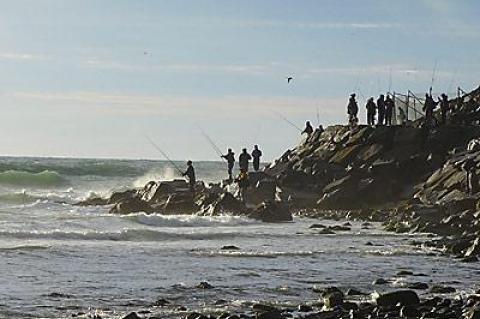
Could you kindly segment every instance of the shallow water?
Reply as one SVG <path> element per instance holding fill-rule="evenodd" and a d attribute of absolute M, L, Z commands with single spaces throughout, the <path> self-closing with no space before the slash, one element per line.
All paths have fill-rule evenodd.
<path fill-rule="evenodd" d="M 265 224 L 244 218 L 226 216 L 222 217 L 170 216 L 135 214 L 124 216 L 107 215 L 108 207 L 76 207 L 71 204 L 93 192 L 103 194 L 155 178 L 173 178 L 172 170 L 163 162 L 139 161 L 66 160 L 22 159 L 9 158 L 0 163 L 10 173 L 8 181 L 2 180 L 0 171 L 0 299 L 0 317 L 21 318 L 29 317 L 60 318 L 79 312 L 100 311 L 105 318 L 130 310 L 147 309 L 156 299 L 165 298 L 192 309 L 219 299 L 235 300 L 240 304 L 246 301 L 271 299 L 285 302 L 318 299 L 312 286 L 356 287 L 368 291 L 402 285 L 407 280 L 449 284 L 460 289 L 471 290 L 480 277 L 476 264 L 465 264 L 408 244 L 413 240 L 423 239 L 423 235 L 397 235 L 384 232 L 375 224 L 369 229 L 363 229 L 359 223 L 353 223 L 352 231 L 323 236 L 308 228 L 312 223 L 337 224 L 333 222 L 296 218 L 293 223 Z M 223 163 L 204 163 L 197 166 L 197 174 L 202 178 L 214 180 L 223 176 Z M 57 174 L 61 183 L 56 184 L 36 182 L 29 185 L 25 176 L 46 171 Z M 428 275 L 423 277 L 394 278 L 401 268 Z M 371 286 L 372 281 L 380 277 L 391 279 L 396 282 L 388 287 Z M 195 288 L 200 281 L 209 281 L 215 288 L 208 291 Z M 240 250 L 226 251 L 219 249 L 225 245 L 236 245 Z M 10 176 L 23 168 L 19 183 Z M 99 167 L 109 167 L 104 175 Z"/>

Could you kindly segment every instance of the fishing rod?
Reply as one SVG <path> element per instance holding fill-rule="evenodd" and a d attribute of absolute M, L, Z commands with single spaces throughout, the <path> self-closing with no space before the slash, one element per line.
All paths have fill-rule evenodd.
<path fill-rule="evenodd" d="M 218 155 L 219 155 L 223 162 L 224 161 L 225 161 L 224 157 L 222 152 L 216 144 L 210 137 L 202 128 L 198 127 L 202 134 L 207 140 L 211 146 L 217 154 Z"/>
<path fill-rule="evenodd" d="M 437 66 L 438 61 L 436 58 L 434 65 L 433 71 L 432 72 L 432 76 L 430 90 L 430 95 L 432 95 L 433 86 L 435 78 Z"/>
<path fill-rule="evenodd" d="M 183 175 L 183 171 L 175 164 L 163 150 L 156 144 L 154 142 L 150 137 L 146 136 L 145 137 L 156 150 L 161 153 L 164 158 L 181 174 Z"/>
<path fill-rule="evenodd" d="M 285 117 L 279 113 L 275 111 L 271 111 L 275 114 L 282 119 L 287 123 L 289 124 L 300 132 L 302 132 L 302 129 L 301 129 L 296 125 Z"/>
<path fill-rule="evenodd" d="M 317 106 L 316 110 L 317 124 L 317 126 L 320 126 L 320 120 L 319 109 Z"/>
<path fill-rule="evenodd" d="M 390 66 L 389 71 L 389 82 L 388 91 L 390 94 L 392 83 L 392 69 Z"/>

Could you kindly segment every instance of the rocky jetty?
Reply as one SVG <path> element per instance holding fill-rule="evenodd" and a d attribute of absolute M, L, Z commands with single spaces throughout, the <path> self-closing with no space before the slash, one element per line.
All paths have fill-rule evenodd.
<path fill-rule="evenodd" d="M 162 182 L 151 181 L 142 188 L 113 193 L 107 198 L 90 198 L 76 204 L 81 206 L 94 205 L 110 205 L 110 214 L 127 214 L 140 212 L 151 213 L 157 213 L 167 215 L 190 214 L 205 216 L 214 216 L 225 215 L 244 216 L 267 222 L 283 222 L 292 221 L 292 215 L 289 208 L 286 204 L 276 201 L 277 186 L 275 180 L 264 173 L 250 173 L 250 182 L 252 186 L 248 188 L 244 195 L 245 201 L 239 200 L 234 185 L 223 183 L 206 185 L 201 182 L 197 183 L 193 194 L 185 180 L 161 181 Z"/>

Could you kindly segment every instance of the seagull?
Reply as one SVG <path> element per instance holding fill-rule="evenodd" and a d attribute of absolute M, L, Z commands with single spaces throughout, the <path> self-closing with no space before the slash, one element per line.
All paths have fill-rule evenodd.
<path fill-rule="evenodd" d="M 289 82 L 293 80 L 293 77 L 287 77 L 287 83 L 291 83 Z"/>

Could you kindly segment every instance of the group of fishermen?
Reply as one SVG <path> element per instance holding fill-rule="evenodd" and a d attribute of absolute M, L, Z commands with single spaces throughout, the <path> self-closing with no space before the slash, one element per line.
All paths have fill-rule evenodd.
<path fill-rule="evenodd" d="M 255 172 L 259 171 L 260 167 L 260 160 L 263 154 L 258 145 L 254 145 L 254 149 L 253 149 L 251 154 L 248 153 L 246 148 L 244 148 L 239 156 L 238 160 L 239 164 L 240 172 L 239 176 L 235 180 L 238 184 L 242 194 L 244 189 L 249 186 L 249 182 L 248 175 L 250 159 L 251 161 L 253 158 L 253 168 Z M 235 154 L 229 147 L 227 154 L 219 156 L 227 161 L 227 169 L 229 178 L 229 182 L 233 182 L 233 171 L 235 164 Z M 187 163 L 187 167 L 186 171 L 182 173 L 182 176 L 187 176 L 189 183 L 189 187 L 192 192 L 194 192 L 196 181 L 195 170 L 193 166 L 193 162 L 189 160 Z"/>
<path fill-rule="evenodd" d="M 386 95 L 381 94 L 375 104 L 374 98 L 372 97 L 368 99 L 366 104 L 367 114 L 367 125 L 385 125 L 392 126 L 393 113 L 395 108 L 395 103 L 390 95 L 384 96 Z M 357 125 L 359 121 L 358 116 L 359 109 L 358 104 L 356 100 L 356 93 L 351 93 L 347 107 L 347 113 L 349 117 L 349 124 L 353 126 Z M 378 114 L 378 120 L 375 124 L 377 112 Z"/>

